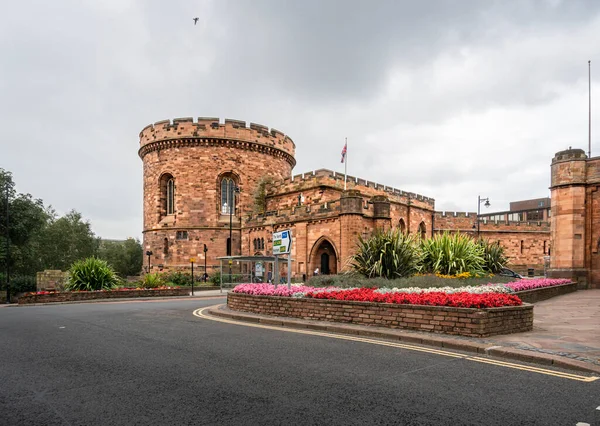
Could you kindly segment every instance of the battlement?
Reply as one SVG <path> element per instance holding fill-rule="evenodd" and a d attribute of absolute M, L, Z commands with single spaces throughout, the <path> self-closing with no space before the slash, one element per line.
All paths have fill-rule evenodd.
<path fill-rule="evenodd" d="M 254 227 L 271 226 L 276 224 L 291 223 L 298 221 L 317 220 L 325 220 L 333 218 L 337 216 L 341 210 L 340 200 L 335 200 L 309 205 L 293 206 L 277 210 L 267 211 L 263 213 L 246 215 L 244 223 L 245 227 Z"/>
<path fill-rule="evenodd" d="M 477 217 L 477 213 L 471 212 L 466 212 L 444 211 L 436 211 L 435 214 L 436 219 L 439 218 L 455 217 L 467 218 L 471 218 L 475 221 Z"/>
<path fill-rule="evenodd" d="M 564 150 L 559 152 L 555 154 L 555 156 L 552 161 L 552 164 L 559 162 L 568 161 L 579 161 L 587 159 L 587 157 L 584 150 L 580 149 L 573 149 L 569 148 L 568 150 Z"/>
<path fill-rule="evenodd" d="M 477 213 L 469 212 L 437 211 L 434 216 L 435 230 L 439 232 L 446 230 L 450 231 L 473 232 L 477 223 Z M 490 220 L 486 218 L 480 218 L 479 227 L 481 231 L 487 231 L 503 233 L 510 232 L 550 232 L 550 223 L 543 221 L 517 221 L 495 220 Z"/>
<path fill-rule="evenodd" d="M 184 139 L 207 139 L 228 140 L 252 143 L 281 150 L 293 158 L 295 154 L 295 145 L 292 139 L 281 131 L 259 124 L 231 119 L 225 119 L 222 124 L 218 118 L 210 117 L 198 117 L 196 121 L 192 116 L 170 120 L 158 121 L 143 128 L 139 135 L 140 139 L 140 148 L 155 142 Z"/>
<path fill-rule="evenodd" d="M 276 195 L 280 193 L 301 190 L 305 187 L 322 185 L 329 186 L 343 190 L 345 175 L 337 172 L 326 169 L 318 169 L 313 171 L 292 176 L 274 185 L 270 190 L 269 195 Z M 346 184 L 348 190 L 358 190 L 367 196 L 379 195 L 382 191 L 392 201 L 406 203 L 410 200 L 420 202 L 429 207 L 433 208 L 435 201 L 434 199 L 410 192 L 403 191 L 396 188 L 348 175 Z"/>

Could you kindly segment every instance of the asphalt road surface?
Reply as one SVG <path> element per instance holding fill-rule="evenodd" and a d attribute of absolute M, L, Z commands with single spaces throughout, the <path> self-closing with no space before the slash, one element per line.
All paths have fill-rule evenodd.
<path fill-rule="evenodd" d="M 523 370 L 431 353 L 356 341 L 244 326 L 208 320 L 192 315 L 197 308 L 223 303 L 225 299 L 122 302 L 0 308 L 0 425 L 389 425 L 572 425 L 581 424 L 600 425 L 600 380 L 586 382 Z"/>

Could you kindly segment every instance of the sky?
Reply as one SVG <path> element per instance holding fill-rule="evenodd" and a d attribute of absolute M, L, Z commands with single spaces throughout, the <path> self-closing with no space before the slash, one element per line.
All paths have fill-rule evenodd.
<path fill-rule="evenodd" d="M 509 202 L 550 196 L 550 164 L 555 153 L 570 147 L 588 150 L 588 63 L 591 59 L 592 125 L 592 157 L 600 153 L 600 2 L 572 0 L 509 1 L 292 0 L 170 0 L 25 0 L 7 2 L 0 17 L 0 167 L 13 173 L 18 192 L 30 193 L 63 214 L 74 208 L 90 221 L 95 233 L 104 238 L 140 237 L 142 229 L 142 163 L 137 154 L 140 130 L 148 124 L 168 118 L 205 116 L 236 119 L 277 128 L 296 143 L 296 175 L 322 168 L 344 172 L 340 157 L 346 137 L 348 141 L 348 174 L 433 198 L 438 211 L 477 211 L 477 196 L 488 197 L 491 205 L 484 213 L 509 210 Z"/>

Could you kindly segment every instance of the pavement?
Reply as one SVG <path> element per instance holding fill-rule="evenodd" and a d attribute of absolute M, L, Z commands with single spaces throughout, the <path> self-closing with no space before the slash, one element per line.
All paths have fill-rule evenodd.
<path fill-rule="evenodd" d="M 209 309 L 209 314 L 241 321 L 255 322 L 285 327 L 304 328 L 331 332 L 375 337 L 478 353 L 509 359 L 546 365 L 553 365 L 557 367 L 594 373 L 600 375 L 600 290 L 580 290 L 575 292 L 539 302 L 534 304 L 534 325 L 532 331 L 484 338 L 474 338 L 397 329 L 392 329 L 310 320 L 305 320 L 254 314 L 230 310 L 225 304 Z"/>

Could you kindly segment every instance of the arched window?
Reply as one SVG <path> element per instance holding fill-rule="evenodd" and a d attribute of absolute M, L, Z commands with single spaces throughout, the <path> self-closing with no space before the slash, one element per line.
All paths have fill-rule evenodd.
<path fill-rule="evenodd" d="M 160 213 L 161 217 L 167 215 L 171 215 L 175 213 L 175 182 L 174 177 L 170 174 L 166 173 L 161 176 L 159 184 L 160 188 Z"/>
<path fill-rule="evenodd" d="M 426 238 L 426 226 L 424 222 L 421 222 L 419 226 L 419 233 L 421 238 L 424 239 Z"/>
<path fill-rule="evenodd" d="M 401 218 L 399 221 L 398 227 L 401 233 L 405 233 L 406 231 L 406 226 L 404 221 L 405 220 Z"/>
<path fill-rule="evenodd" d="M 236 215 L 235 205 L 236 201 L 235 197 L 235 193 L 239 191 L 234 180 L 230 177 L 226 177 L 221 180 L 221 214 L 228 214 Z"/>
<path fill-rule="evenodd" d="M 175 189 L 174 180 L 175 179 L 171 178 L 167 181 L 166 196 L 166 209 L 167 215 L 174 214 L 174 195 Z"/>
<path fill-rule="evenodd" d="M 264 238 L 261 238 L 260 241 L 260 249 L 263 249 L 263 251 L 265 247 L 264 246 Z"/>
<path fill-rule="evenodd" d="M 255 239 L 253 239 L 253 247 L 256 252 L 257 249 L 257 240 Z"/>

